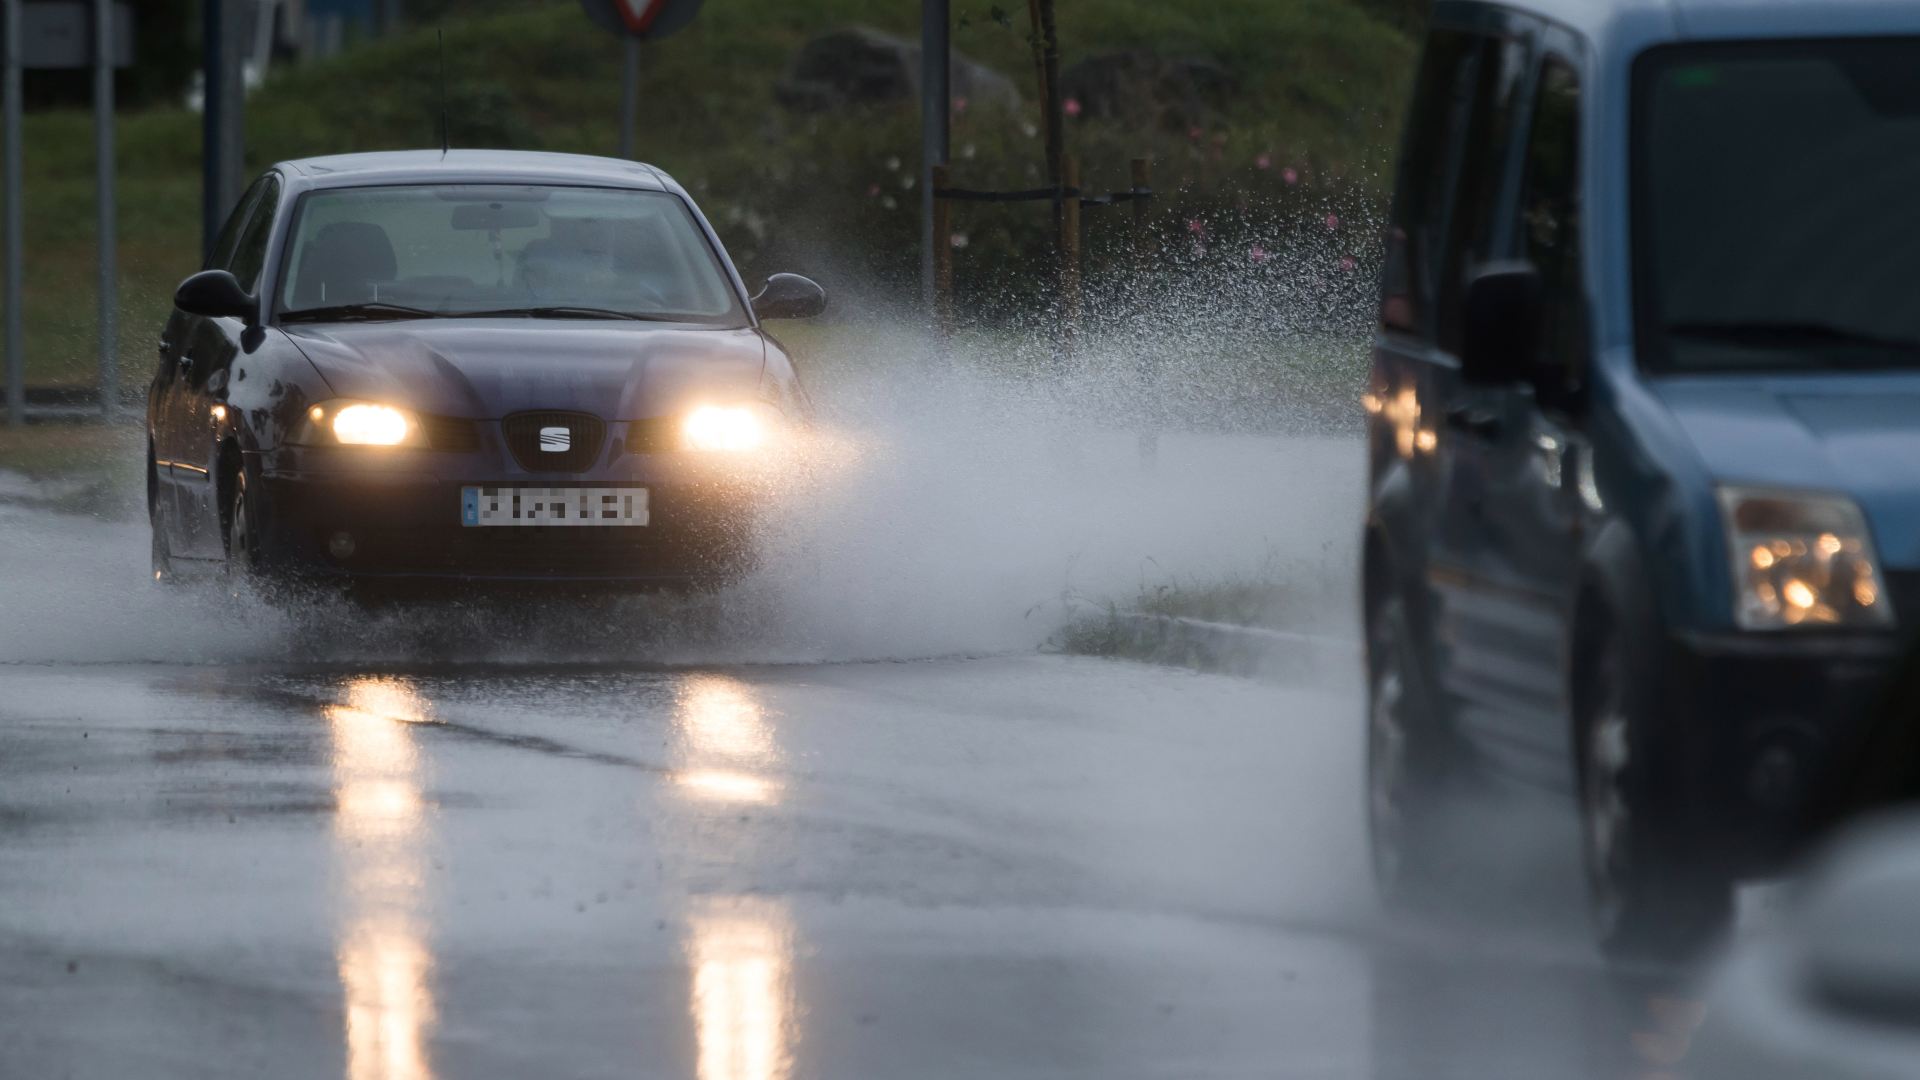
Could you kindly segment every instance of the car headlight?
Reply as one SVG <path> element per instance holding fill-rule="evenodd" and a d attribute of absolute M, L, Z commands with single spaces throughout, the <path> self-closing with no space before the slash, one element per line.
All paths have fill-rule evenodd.
<path fill-rule="evenodd" d="M 424 446 L 421 426 L 415 416 L 407 410 L 378 403 L 340 400 L 311 406 L 291 441 L 302 444 L 373 446 Z"/>
<path fill-rule="evenodd" d="M 1763 630 L 1818 627 L 1883 628 L 1893 626 L 1894 616 L 1878 570 L 1875 550 L 1862 513 L 1852 499 L 1833 494 L 1732 487 L 1717 490 L 1728 542 L 1735 588 L 1735 620 L 1742 629 Z"/>
<path fill-rule="evenodd" d="M 772 438 L 779 424 L 779 415 L 771 406 L 751 403 L 735 405 L 701 405 L 689 412 L 681 423 L 681 441 L 686 449 L 698 451 L 746 452 L 762 449 Z"/>

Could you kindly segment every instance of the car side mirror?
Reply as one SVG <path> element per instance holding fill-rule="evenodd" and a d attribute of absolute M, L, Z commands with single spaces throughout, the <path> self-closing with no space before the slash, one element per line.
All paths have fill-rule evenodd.
<path fill-rule="evenodd" d="M 232 273 L 223 269 L 210 269 L 191 275 L 177 287 L 174 297 L 175 306 L 186 313 L 206 317 L 233 317 L 243 319 L 250 325 L 256 320 L 258 301 L 241 287 Z"/>
<path fill-rule="evenodd" d="M 752 307 L 757 319 L 774 319 L 810 318 L 822 314 L 826 305 L 826 293 L 818 284 L 803 276 L 787 273 L 776 273 L 768 278 L 763 290 L 752 299 Z"/>
<path fill-rule="evenodd" d="M 1544 302 L 1542 280 L 1537 270 L 1525 262 L 1499 262 L 1486 265 L 1476 272 L 1467 286 L 1460 362 L 1462 380 L 1470 385 L 1503 386 L 1532 383 L 1537 373 Z"/>

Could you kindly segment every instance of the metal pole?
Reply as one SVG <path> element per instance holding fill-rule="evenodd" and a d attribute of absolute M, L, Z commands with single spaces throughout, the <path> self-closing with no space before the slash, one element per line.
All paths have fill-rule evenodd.
<path fill-rule="evenodd" d="M 628 159 L 635 159 L 635 132 L 639 95 L 641 48 L 641 38 L 630 35 L 624 38 L 624 54 L 619 149 L 619 156 Z"/>
<path fill-rule="evenodd" d="M 935 253 L 947 238 L 935 234 L 934 167 L 949 164 L 950 158 L 951 81 L 950 76 L 950 23 L 949 0 L 922 0 L 921 53 L 922 66 L 921 89 L 923 148 L 920 176 L 921 188 L 921 227 L 922 250 L 921 269 L 923 301 L 930 313 L 936 307 L 938 293 L 936 277 Z"/>
<path fill-rule="evenodd" d="M 6 321 L 7 393 L 9 425 L 17 428 L 25 424 L 24 350 L 21 295 L 23 274 L 21 133 L 22 101 L 20 0 L 4 0 L 0 29 L 5 38 L 3 70 L 0 74 L 0 112 L 4 112 L 4 163 L 0 170 L 4 173 L 5 203 L 5 241 L 4 264 Z"/>
<path fill-rule="evenodd" d="M 225 68 L 225 0 L 202 0 L 203 26 L 203 99 L 202 147 L 203 161 L 203 254 L 210 258 L 226 209 L 223 190 L 222 150 L 223 140 Z"/>
<path fill-rule="evenodd" d="M 103 417 L 111 422 L 118 403 L 117 357 L 117 251 L 115 191 L 114 90 L 114 62 L 112 12 L 113 0 L 94 0 L 95 60 L 94 85 L 98 218 L 98 336 L 101 406 Z"/>
<path fill-rule="evenodd" d="M 1131 206 L 1131 245 L 1132 265 L 1128 281 L 1129 317 L 1141 321 L 1148 294 L 1146 277 L 1153 264 L 1149 246 L 1149 209 L 1146 197 L 1151 191 L 1150 163 L 1147 158 L 1136 157 L 1130 161 L 1130 180 L 1133 199 Z M 1152 469 L 1156 463 L 1159 442 L 1155 416 L 1149 415 L 1138 437 L 1138 453 L 1143 468 Z M 1157 370 L 1158 350 L 1136 346 L 1138 372 L 1143 388 L 1143 401 L 1153 400 L 1148 388 Z M 1131 340 L 1139 341 L 1137 334 Z"/>
<path fill-rule="evenodd" d="M 937 197 L 933 201 L 932 245 L 934 298 L 933 313 L 935 326 L 943 338 L 950 339 L 954 328 L 953 293 L 953 250 L 951 242 L 951 200 Z M 944 189 L 950 185 L 950 165 L 937 163 L 931 171 L 932 186 Z"/>
<path fill-rule="evenodd" d="M 1061 291 L 1060 301 L 1061 341 L 1064 357 L 1070 362 L 1075 351 L 1082 310 L 1082 268 L 1081 199 L 1078 191 L 1081 180 L 1079 160 L 1075 155 L 1065 155 L 1062 164 L 1062 184 L 1069 191 L 1059 205 L 1062 216 Z"/>

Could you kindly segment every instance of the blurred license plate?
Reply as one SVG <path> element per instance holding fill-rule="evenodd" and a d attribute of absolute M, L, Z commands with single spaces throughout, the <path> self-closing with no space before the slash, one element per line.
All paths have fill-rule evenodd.
<path fill-rule="evenodd" d="M 512 486 L 493 487 L 471 486 L 462 488 L 462 526 L 645 526 L 649 523 L 648 490 L 642 487 L 547 488 Z"/>

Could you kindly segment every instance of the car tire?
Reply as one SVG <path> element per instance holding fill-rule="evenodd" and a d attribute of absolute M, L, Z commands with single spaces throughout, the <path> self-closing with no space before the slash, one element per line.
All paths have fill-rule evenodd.
<path fill-rule="evenodd" d="M 235 471 L 225 539 L 226 555 L 225 572 L 230 580 L 236 585 L 250 581 L 256 577 L 260 561 L 257 538 L 257 525 L 244 467 Z"/>
<path fill-rule="evenodd" d="M 169 587 L 177 584 L 178 579 L 173 565 L 164 512 L 156 507 L 150 514 L 151 552 L 151 565 L 152 579 L 156 584 Z"/>
<path fill-rule="evenodd" d="M 1731 916 L 1733 882 L 1714 860 L 1689 851 L 1672 813 L 1677 802 L 1661 784 L 1655 725 L 1659 695 L 1656 666 L 1646 647 L 1611 629 L 1596 640 L 1576 703 L 1580 830 L 1590 909 L 1598 948 L 1612 961 L 1666 963 L 1694 958 L 1721 933 Z"/>
<path fill-rule="evenodd" d="M 1401 599 L 1383 599 L 1368 616 L 1367 813 L 1371 859 L 1377 894 L 1383 907 L 1393 913 L 1416 913 L 1431 908 L 1439 898 L 1450 779 L 1442 740 L 1426 708 L 1411 649 L 1410 630 Z"/>

